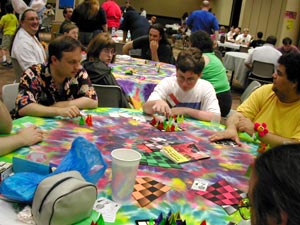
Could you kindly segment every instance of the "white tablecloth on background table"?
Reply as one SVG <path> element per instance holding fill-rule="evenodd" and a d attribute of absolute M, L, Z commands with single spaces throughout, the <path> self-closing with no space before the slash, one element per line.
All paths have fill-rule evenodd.
<path fill-rule="evenodd" d="M 244 52 L 226 52 L 224 58 L 223 62 L 226 69 L 232 71 L 234 75 L 233 75 L 235 79 L 239 82 L 242 87 L 245 87 L 247 82 L 248 70 L 249 70 L 245 65 L 244 63 L 249 54 Z"/>

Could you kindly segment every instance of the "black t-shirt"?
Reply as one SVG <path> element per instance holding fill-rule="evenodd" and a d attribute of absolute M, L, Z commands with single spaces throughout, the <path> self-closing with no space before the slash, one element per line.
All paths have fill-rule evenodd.
<path fill-rule="evenodd" d="M 104 26 L 107 22 L 106 21 L 106 15 L 104 10 L 100 7 L 100 8 L 97 14 L 93 18 L 89 19 L 88 20 L 87 15 L 81 15 L 77 9 L 76 7 L 72 15 L 71 20 L 72 21 L 78 26 L 80 32 L 93 32 L 97 30 L 103 30 L 102 27 L 103 24 Z"/>
<path fill-rule="evenodd" d="M 133 40 L 133 48 L 136 49 L 142 49 L 141 58 L 151 60 L 151 52 L 149 46 L 150 46 L 149 37 L 150 36 L 146 35 Z M 160 41 L 159 45 L 158 52 L 159 61 L 162 62 L 173 64 L 174 64 L 174 59 L 171 45 L 168 43 L 161 43 Z"/>
<path fill-rule="evenodd" d="M 250 43 L 250 47 L 257 48 L 255 47 L 259 47 L 263 45 L 264 45 L 265 41 L 263 40 L 254 40 Z"/>
<path fill-rule="evenodd" d="M 148 21 L 145 17 L 141 16 L 135 11 L 126 11 L 128 12 L 124 13 L 123 18 L 124 18 L 120 26 L 120 29 L 124 31 L 128 31 L 129 30 L 131 35 L 131 39 L 134 40 L 139 37 L 148 34 L 148 32 L 150 25 Z"/>

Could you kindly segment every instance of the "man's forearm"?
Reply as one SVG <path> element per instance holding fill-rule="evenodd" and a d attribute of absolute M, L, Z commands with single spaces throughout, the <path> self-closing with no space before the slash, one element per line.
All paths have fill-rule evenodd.
<path fill-rule="evenodd" d="M 273 147 L 284 144 L 295 143 L 300 143 L 300 140 L 299 140 L 288 138 L 283 137 L 272 133 L 269 133 L 264 136 L 265 137 L 259 138 L 261 141 L 262 142 L 268 144 L 272 147 Z"/>
<path fill-rule="evenodd" d="M 59 114 L 59 107 L 51 106 L 45 106 L 35 103 L 30 103 L 18 111 L 20 112 L 18 112 L 20 116 L 27 116 L 46 117 L 51 117 L 58 116 Z"/>
<path fill-rule="evenodd" d="M 97 108 L 98 106 L 98 100 L 94 100 L 87 97 L 80 97 L 82 98 L 73 99 L 75 100 L 63 101 L 57 102 L 51 106 L 57 107 L 61 107 L 76 106 L 80 109 L 86 109 Z"/>
<path fill-rule="evenodd" d="M 233 129 L 237 130 L 237 126 L 239 121 L 242 116 L 243 118 L 243 115 L 241 113 L 237 112 L 233 112 L 233 114 L 227 119 L 226 124 L 226 129 Z"/>

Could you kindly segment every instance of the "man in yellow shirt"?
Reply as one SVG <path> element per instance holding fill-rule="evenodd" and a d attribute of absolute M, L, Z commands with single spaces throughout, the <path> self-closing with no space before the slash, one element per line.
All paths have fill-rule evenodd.
<path fill-rule="evenodd" d="M 242 104 L 237 108 L 237 112 L 229 117 L 226 123 L 227 126 L 225 131 L 218 132 L 209 137 L 210 141 L 214 141 L 224 139 L 231 139 L 241 144 L 238 136 L 238 132 L 246 132 L 251 136 L 255 133 L 254 126 L 254 122 L 262 123 L 266 123 L 269 133 L 260 138 L 261 141 L 272 146 L 276 146 L 284 143 L 299 142 L 300 138 L 300 118 L 299 114 L 300 110 L 300 53 L 294 53 L 281 56 L 278 61 L 279 64 L 273 76 L 273 84 L 264 85 L 251 94 L 251 96 Z"/>

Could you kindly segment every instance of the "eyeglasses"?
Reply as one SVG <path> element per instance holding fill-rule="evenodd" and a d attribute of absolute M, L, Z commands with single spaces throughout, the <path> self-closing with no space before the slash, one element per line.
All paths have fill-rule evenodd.
<path fill-rule="evenodd" d="M 181 76 L 176 76 L 178 81 L 181 83 L 185 82 L 184 81 L 188 84 L 192 84 L 199 79 L 197 78 L 195 78 L 191 77 L 186 79 L 185 77 Z"/>
<path fill-rule="evenodd" d="M 106 54 L 110 54 L 115 55 L 116 53 L 115 49 L 109 48 L 103 48 L 102 51 Z"/>
<path fill-rule="evenodd" d="M 39 17 L 28 17 L 30 18 L 26 18 L 25 20 L 30 21 L 35 21 L 33 20 L 39 21 L 40 20 Z"/>
<path fill-rule="evenodd" d="M 239 212 L 241 216 L 244 220 L 249 220 L 251 215 L 250 210 L 251 205 L 249 199 L 250 198 L 243 198 L 240 202 L 238 207 L 239 211 Z"/>

